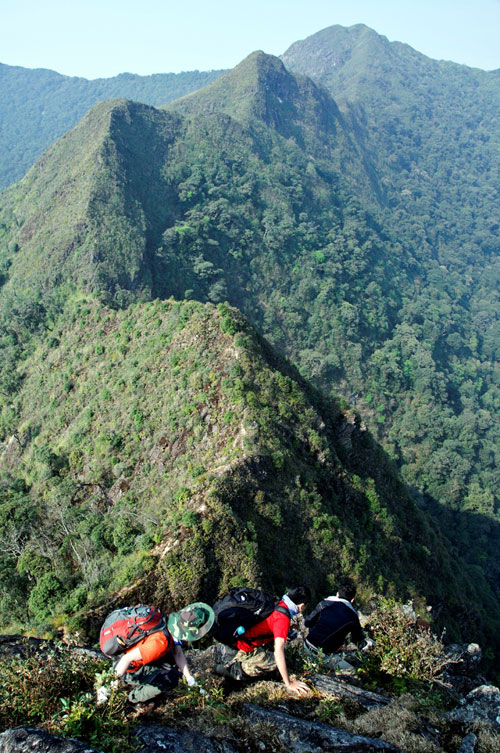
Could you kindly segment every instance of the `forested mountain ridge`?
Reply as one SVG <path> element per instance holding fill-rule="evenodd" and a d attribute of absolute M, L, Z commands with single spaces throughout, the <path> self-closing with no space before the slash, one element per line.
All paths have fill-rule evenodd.
<path fill-rule="evenodd" d="M 351 138 L 340 172 L 350 187 L 350 198 L 341 203 L 351 211 L 343 213 L 342 230 L 355 226 L 359 236 L 347 246 L 356 253 L 343 256 L 339 275 L 339 253 L 316 239 L 315 259 L 323 258 L 317 269 L 302 263 L 299 286 L 294 291 L 293 274 L 279 302 L 268 292 L 268 321 L 263 327 L 316 382 L 354 400 L 394 456 L 400 459 L 407 482 L 424 493 L 422 501 L 432 506 L 462 550 L 477 564 L 488 562 L 498 578 L 498 565 L 493 565 L 495 544 L 491 526 L 498 517 L 498 434 L 497 409 L 500 403 L 496 363 L 500 344 L 500 325 L 498 319 L 498 185 L 495 181 L 498 125 L 495 100 L 485 103 L 493 92 L 488 74 L 483 74 L 488 84 L 478 97 L 476 122 L 467 126 L 456 91 L 461 79 L 483 81 L 482 72 L 434 62 L 401 45 L 395 45 L 399 58 L 389 66 L 393 46 L 364 27 L 334 30 L 316 35 L 332 43 L 333 32 L 358 41 L 358 55 L 364 62 L 364 78 L 360 72 L 360 59 L 353 63 L 352 78 L 366 89 L 353 104 L 346 100 L 352 90 L 335 65 L 332 77 L 338 76 L 335 94 L 341 103 L 336 121 Z M 226 82 L 227 74 L 209 87 L 173 105 L 202 110 Z M 422 106 L 419 82 L 423 77 L 436 100 L 432 123 L 416 117 Z M 481 513 L 469 533 L 452 513 L 463 508 Z M 460 132 L 459 144 L 474 144 L 474 160 L 458 146 L 451 146 L 450 119 Z M 336 313 L 325 313 L 331 299 L 326 291 L 338 296 Z M 314 73 L 314 52 L 305 43 L 305 57 Z M 358 180 L 353 158 L 365 168 L 365 181 Z M 369 202 L 365 199 L 368 176 L 373 190 Z M 320 44 L 318 59 L 324 61 L 328 50 Z M 227 98 L 221 97 L 218 108 L 228 112 Z M 453 73 L 449 90 L 445 87 L 447 70 Z M 330 151 L 329 166 L 340 165 Z M 448 119 L 442 117 L 447 104 L 451 110 Z M 436 69 L 441 72 L 437 83 L 432 76 Z M 359 205 L 371 211 L 363 217 Z M 480 148 L 487 132 L 487 149 Z M 494 127 L 485 130 L 483 120 Z M 295 60 L 284 56 L 288 66 Z"/>
<path fill-rule="evenodd" d="M 123 97 L 158 106 L 208 84 L 219 75 L 222 71 L 196 71 L 145 76 L 123 73 L 113 78 L 89 80 L 79 77 L 69 77 L 44 69 L 29 69 L 0 63 L 0 190 L 22 177 L 44 150 L 78 122 L 92 106 L 101 101 L 116 97 Z"/>
<path fill-rule="evenodd" d="M 78 126 L 53 145 L 20 184 L 3 193 L 2 214 L 5 294 L 29 285 L 53 292 L 61 281 L 71 279 L 106 294 L 119 304 L 138 295 L 183 297 L 189 287 L 199 296 L 221 301 L 230 289 L 230 301 L 244 307 L 255 307 L 251 297 L 242 292 L 249 270 L 239 262 L 243 255 L 254 257 L 253 245 L 262 243 L 262 235 L 273 249 L 272 258 L 296 232 L 293 225 L 300 206 L 314 214 L 323 234 L 329 232 L 343 213 L 342 201 L 362 185 L 367 196 L 372 188 L 355 144 L 328 94 L 306 80 L 298 82 L 275 58 L 256 52 L 223 78 L 223 86 L 201 94 L 201 103 L 194 97 L 181 100 L 174 110 L 194 109 L 190 117 L 122 100 L 112 100 L 94 107 Z M 213 112 L 221 90 L 226 94 L 233 81 L 242 82 L 242 96 L 232 97 L 238 118 L 248 110 L 240 122 L 224 112 Z M 305 212 L 300 237 L 292 238 L 297 251 L 314 237 L 317 228 L 307 225 Z M 199 201 L 207 203 L 205 217 L 192 210 Z M 262 107 L 261 93 L 274 91 L 278 92 Z M 214 105 L 205 106 L 206 97 L 214 94 Z M 206 220 L 212 215 L 221 221 L 212 226 Z M 296 107 L 308 97 L 309 109 Z M 219 239 L 202 237 L 215 232 Z M 203 234 L 197 242 L 192 234 Z"/>
<path fill-rule="evenodd" d="M 362 25 L 345 29 L 336 25 L 293 45 L 281 58 L 289 68 L 311 75 L 329 89 L 373 164 L 385 193 L 385 203 L 377 217 L 400 254 L 411 252 L 416 262 L 393 333 L 372 355 L 363 380 L 350 382 L 352 392 L 365 391 L 363 413 L 377 402 L 382 418 L 392 416 L 392 427 L 383 431 L 385 446 L 403 461 L 404 475 L 410 483 L 426 491 L 430 505 L 433 498 L 445 501 L 447 509 L 474 509 L 487 515 L 474 537 L 480 541 L 476 562 L 487 561 L 492 542 L 487 530 L 498 511 L 499 479 L 496 417 L 500 403 L 497 367 L 500 344 L 498 281 L 500 272 L 498 231 L 499 224 L 500 83 L 497 71 L 487 72 L 427 58 L 405 45 L 390 42 Z M 443 522 L 467 548 L 459 524 L 447 515 Z M 368 394 L 361 385 L 372 384 Z"/>
<path fill-rule="evenodd" d="M 189 94 L 172 104 L 172 107 L 186 113 L 202 113 L 224 112 L 237 120 L 245 122 L 254 117 L 274 128 L 284 137 L 294 137 L 303 143 L 303 134 L 294 129 L 294 125 L 300 129 L 300 125 L 309 124 L 314 130 L 317 139 L 322 134 L 334 132 L 339 119 L 339 111 L 334 101 L 308 77 L 289 74 L 279 59 L 258 51 L 248 56 L 238 65 L 213 83 L 196 93 Z"/>
<path fill-rule="evenodd" d="M 108 308 L 78 291 L 67 299 L 64 309 L 23 364 L 23 382 L 16 395 L 17 422 L 1 456 L 0 555 L 3 589 L 0 619 L 41 626 L 56 618 L 72 630 L 83 626 L 88 608 L 108 602 L 123 587 L 168 609 L 200 597 L 210 600 L 237 583 L 260 584 L 280 591 L 291 581 L 306 579 L 317 595 L 332 589 L 345 571 L 358 581 L 361 599 L 377 592 L 428 600 L 453 634 L 458 629 L 494 641 L 485 607 L 493 611 L 485 583 L 474 615 L 466 609 L 475 592 L 466 564 L 458 568 L 451 548 L 410 498 L 394 467 L 350 412 L 322 398 L 254 332 L 237 310 L 193 302 L 158 301 L 134 304 L 119 312 Z"/>
<path fill-rule="evenodd" d="M 66 297 L 82 284 L 114 307 L 125 307 L 135 300 L 170 297 L 232 302 L 322 389 L 351 399 L 397 460 L 420 501 L 446 522 L 446 531 L 474 572 L 493 625 L 498 611 L 483 580 L 483 572 L 498 589 L 498 418 L 499 392 L 495 356 L 497 323 L 494 230 L 499 207 L 487 190 L 477 190 L 475 213 L 489 221 L 468 225 L 440 209 L 432 195 L 398 195 L 388 174 L 372 152 L 375 129 L 363 131 L 363 121 L 342 110 L 322 87 L 288 72 L 277 59 L 257 52 L 209 88 L 161 110 L 121 100 L 96 106 L 80 125 L 56 144 L 21 182 L 3 194 L 0 209 L 0 248 L 3 274 L 2 425 L 5 438 L 15 435 L 22 405 L 14 399 L 24 380 L 20 356 L 28 356 L 41 330 L 59 321 Z M 449 225 L 436 242 L 425 206 Z M 469 247 L 456 244 L 467 233 Z"/>

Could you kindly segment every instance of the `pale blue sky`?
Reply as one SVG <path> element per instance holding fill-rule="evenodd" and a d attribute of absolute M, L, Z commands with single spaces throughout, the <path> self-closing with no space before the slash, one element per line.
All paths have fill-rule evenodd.
<path fill-rule="evenodd" d="M 279 56 L 291 44 L 333 24 L 345 26 L 363 23 L 394 41 L 404 42 L 432 58 L 449 60 L 489 70 L 500 68 L 500 0 L 246 0 L 223 0 L 182 2 L 165 0 L 4 0 L 0 5 L 0 62 L 30 68 L 48 68 L 64 74 L 92 78 L 113 76 L 123 71 L 141 74 L 231 68 L 256 48 Z"/>

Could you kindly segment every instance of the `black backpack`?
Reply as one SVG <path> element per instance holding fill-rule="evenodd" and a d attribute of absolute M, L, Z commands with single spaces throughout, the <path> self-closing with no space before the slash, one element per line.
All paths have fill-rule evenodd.
<path fill-rule="evenodd" d="M 276 610 L 290 617 L 290 612 L 286 607 L 277 605 L 279 600 L 272 596 L 260 590 L 246 587 L 232 588 L 227 595 L 212 606 L 215 616 L 215 621 L 210 633 L 216 640 L 229 646 L 233 645 L 240 635 L 244 635 L 241 631 L 235 632 L 241 627 L 247 629 L 254 626 L 263 620 Z"/>

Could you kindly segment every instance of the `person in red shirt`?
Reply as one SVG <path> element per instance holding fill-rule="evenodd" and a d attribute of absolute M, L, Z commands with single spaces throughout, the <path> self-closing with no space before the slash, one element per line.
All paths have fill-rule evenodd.
<path fill-rule="evenodd" d="M 188 685 L 192 686 L 197 684 L 188 666 L 182 647 L 182 640 L 195 641 L 207 634 L 213 623 L 213 611 L 208 605 L 198 602 L 186 607 L 179 612 L 170 614 L 167 627 L 142 639 L 122 655 L 114 668 L 116 674 L 128 684 L 135 685 L 128 695 L 130 701 L 137 704 L 149 701 L 163 693 L 176 687 L 182 674 Z"/>
<path fill-rule="evenodd" d="M 291 619 L 297 614 L 303 612 L 310 599 L 310 589 L 306 586 L 296 586 L 288 591 L 276 606 L 288 609 L 288 615 L 283 611 L 275 610 L 266 618 L 253 627 L 246 630 L 242 636 L 235 639 L 234 646 L 237 651 L 225 650 L 227 662 L 216 665 L 216 673 L 238 680 L 242 680 L 246 677 L 256 677 L 272 671 L 277 668 L 288 692 L 300 695 L 307 693 L 309 689 L 305 682 L 290 679 L 286 662 L 285 651 L 285 645 L 289 631 Z M 274 653 L 265 650 L 265 646 L 274 642 Z"/>

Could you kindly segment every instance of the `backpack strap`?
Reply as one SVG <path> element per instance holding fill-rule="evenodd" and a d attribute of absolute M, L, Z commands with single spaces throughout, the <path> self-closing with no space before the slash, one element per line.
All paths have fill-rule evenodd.
<path fill-rule="evenodd" d="M 171 651 L 174 647 L 174 639 L 167 626 L 165 625 L 161 630 L 168 642 L 168 646 L 167 653 Z"/>
<path fill-rule="evenodd" d="M 278 604 L 273 611 L 277 611 L 285 615 L 291 619 L 291 615 L 289 609 L 285 606 L 279 605 Z"/>

